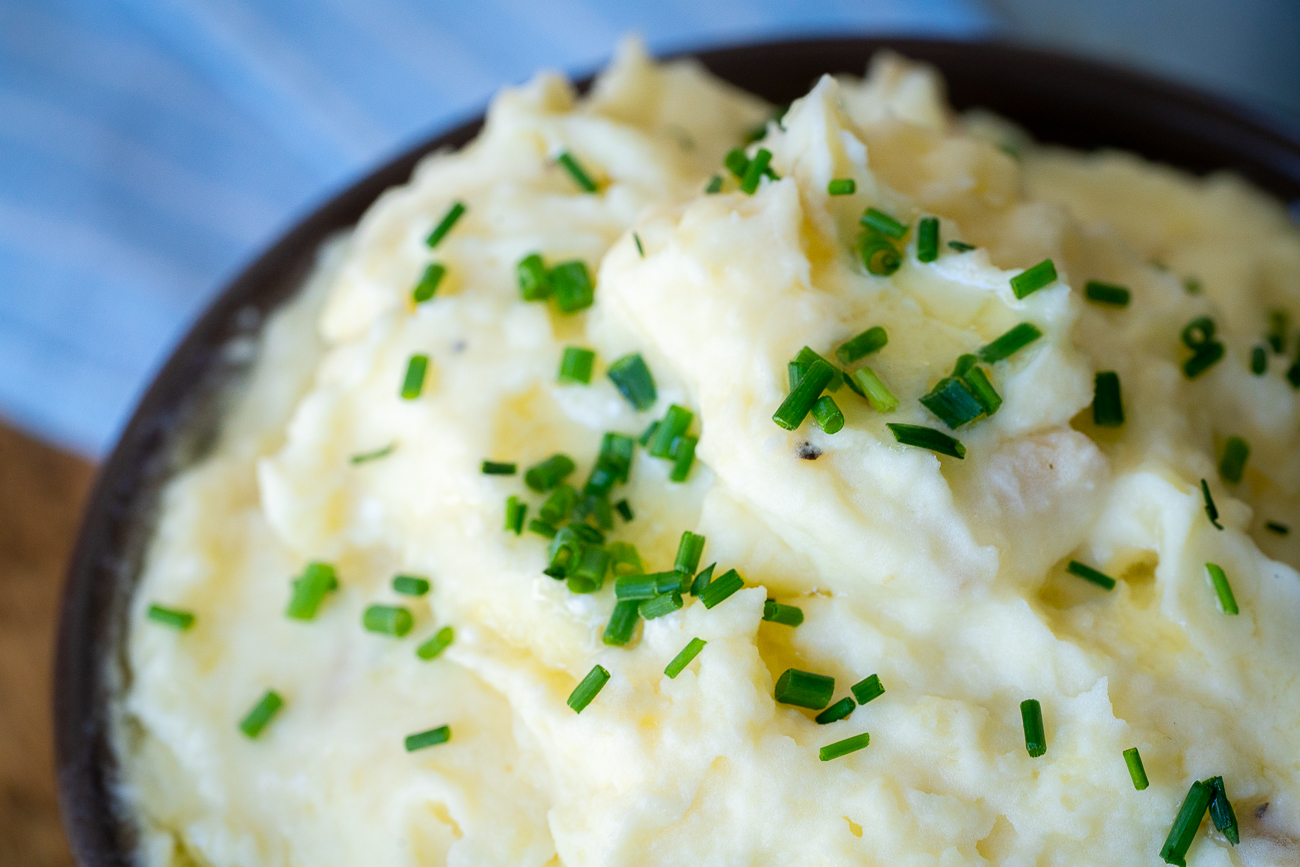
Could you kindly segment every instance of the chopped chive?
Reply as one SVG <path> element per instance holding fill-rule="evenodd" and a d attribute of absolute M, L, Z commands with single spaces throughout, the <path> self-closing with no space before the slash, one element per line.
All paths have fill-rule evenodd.
<path fill-rule="evenodd" d="M 688 531 L 684 531 L 679 542 L 674 564 L 674 570 L 694 574 L 698 566 L 706 540 L 705 536 Z"/>
<path fill-rule="evenodd" d="M 1131 291 L 1125 287 L 1100 281 L 1092 280 L 1085 283 L 1085 296 L 1087 300 L 1097 303 L 1119 307 L 1127 307 L 1131 299 Z"/>
<path fill-rule="evenodd" d="M 1288 381 L 1294 389 L 1300 389 L 1300 357 L 1287 369 L 1285 376 Z"/>
<path fill-rule="evenodd" d="M 829 181 L 827 189 L 828 195 L 834 196 L 851 195 L 856 192 L 856 183 L 854 179 L 850 178 L 837 178 Z"/>
<path fill-rule="evenodd" d="M 1067 567 L 1067 572 L 1097 585 L 1109 591 L 1114 589 L 1116 585 L 1116 580 L 1101 572 L 1076 560 L 1071 560 Z"/>
<path fill-rule="evenodd" d="M 391 454 L 396 449 L 396 443 L 392 443 L 380 449 L 369 452 L 361 453 L 353 455 L 349 458 L 351 464 L 357 465 L 381 459 Z"/>
<path fill-rule="evenodd" d="M 603 437 L 597 459 L 583 488 L 584 493 L 589 494 L 608 495 L 614 484 L 627 482 L 636 443 L 631 437 L 613 432 L 606 432 Z"/>
<path fill-rule="evenodd" d="M 402 399 L 411 400 L 418 398 L 422 392 L 428 366 L 429 359 L 427 355 L 416 354 L 409 359 L 400 393 Z"/>
<path fill-rule="evenodd" d="M 651 407 L 657 399 L 657 392 L 653 377 L 642 356 L 634 353 L 621 357 L 609 366 L 607 374 L 621 394 L 639 411 L 643 411 Z"/>
<path fill-rule="evenodd" d="M 929 427 L 897 423 L 886 423 L 898 443 L 905 445 L 915 446 L 960 459 L 964 459 L 966 449 L 962 443 L 942 432 Z"/>
<path fill-rule="evenodd" d="M 552 489 L 561 483 L 575 468 L 574 461 L 562 453 L 558 453 L 527 469 L 524 476 L 525 484 L 535 492 L 541 493 Z"/>
<path fill-rule="evenodd" d="M 608 645 L 615 646 L 623 646 L 628 643 L 639 619 L 639 613 L 640 601 L 632 599 L 618 601 L 615 605 L 608 623 L 603 634 L 603 642 Z"/>
<path fill-rule="evenodd" d="M 777 680 L 774 695 L 776 702 L 817 710 L 825 708 L 830 701 L 834 690 L 834 677 L 788 668 Z"/>
<path fill-rule="evenodd" d="M 327 593 L 337 588 L 338 584 L 336 571 L 332 565 L 320 562 L 313 562 L 308 564 L 301 576 L 293 580 L 291 597 L 285 613 L 287 617 L 302 620 L 311 620 L 316 616 L 319 606 Z"/>
<path fill-rule="evenodd" d="M 599 191 L 596 183 L 573 156 L 567 150 L 558 155 L 557 161 L 569 174 L 575 182 L 584 192 L 593 193 Z"/>
<path fill-rule="evenodd" d="M 699 572 L 693 580 L 689 590 L 690 594 L 694 596 L 700 596 L 704 589 L 711 583 L 713 572 L 716 567 L 716 561 Z"/>
<path fill-rule="evenodd" d="M 601 690 L 610 678 L 609 672 L 600 665 L 595 665 L 592 669 L 575 688 L 567 700 L 567 704 L 577 713 L 581 713 L 585 709 Z"/>
<path fill-rule="evenodd" d="M 454 629 L 450 626 L 444 626 L 433 636 L 419 646 L 416 651 L 416 655 L 422 660 L 429 661 L 437 657 L 454 642 Z"/>
<path fill-rule="evenodd" d="M 583 523 L 571 523 L 569 526 L 580 541 L 590 544 L 604 544 L 604 535 L 599 529 Z M 573 515 L 575 521 L 588 517 L 581 502 Z"/>
<path fill-rule="evenodd" d="M 885 213 L 871 206 L 860 219 L 862 225 L 875 230 L 888 237 L 895 239 L 902 239 L 907 231 L 907 226 Z"/>
<path fill-rule="evenodd" d="M 407 736 L 404 742 L 406 752 L 412 752 L 445 743 L 451 738 L 450 726 L 444 725 L 437 728 Z"/>
<path fill-rule="evenodd" d="M 195 621 L 195 615 L 187 611 L 169 608 L 152 603 L 147 610 L 147 618 L 153 621 L 179 630 L 186 630 L 192 627 Z"/>
<path fill-rule="evenodd" d="M 1193 356 L 1184 363 L 1183 367 L 1186 378 L 1194 378 L 1219 361 L 1224 355 L 1224 345 L 1215 339 L 1216 325 L 1210 317 L 1198 317 L 1190 322 L 1183 328 L 1180 336 L 1184 344 L 1194 352 Z"/>
<path fill-rule="evenodd" d="M 1219 565 L 1212 563 L 1206 563 L 1205 567 L 1215 590 L 1223 613 L 1229 615 L 1239 615 L 1238 606 L 1224 570 Z"/>
<path fill-rule="evenodd" d="M 714 580 L 712 580 L 698 592 L 697 596 L 707 609 L 711 609 L 724 601 L 744 586 L 743 580 L 735 569 L 731 569 Z"/>
<path fill-rule="evenodd" d="M 829 361 L 808 346 L 804 346 L 792 361 L 787 364 L 788 377 L 790 390 L 794 389 L 815 361 L 821 360 L 830 365 Z M 826 389 L 827 391 L 836 392 L 841 386 L 845 375 L 831 364 L 833 372 L 831 380 Z"/>
<path fill-rule="evenodd" d="M 539 518 L 552 526 L 558 526 L 569 517 L 578 501 L 578 492 L 571 486 L 567 484 L 561 484 L 555 487 L 539 510 Z"/>
<path fill-rule="evenodd" d="M 1002 335 L 980 349 L 977 354 L 979 359 L 989 364 L 1005 359 L 1042 336 L 1041 330 L 1031 323 L 1022 322 L 1012 328 Z"/>
<path fill-rule="evenodd" d="M 695 658 L 702 650 L 707 642 L 695 636 L 665 668 L 664 673 L 671 679 L 675 679 Z"/>
<path fill-rule="evenodd" d="M 1201 824 L 1213 795 L 1211 788 L 1201 781 L 1194 781 L 1180 808 L 1160 853 L 1162 860 L 1177 867 L 1186 867 L 1186 855 Z"/>
<path fill-rule="evenodd" d="M 1194 276 L 1188 276 L 1182 280 L 1185 291 L 1189 294 L 1196 295 L 1203 293 L 1203 286 L 1201 280 Z M 1161 270 L 1168 270 L 1157 263 L 1151 263 Z"/>
<path fill-rule="evenodd" d="M 1225 528 L 1218 522 L 1219 514 L 1206 480 L 1201 478 L 1200 482 L 1206 513 L 1210 521 L 1217 529 L 1222 530 Z"/>
<path fill-rule="evenodd" d="M 467 210 L 464 202 L 456 201 L 450 208 L 441 220 L 426 238 L 426 245 L 430 248 L 435 248 Z"/>
<path fill-rule="evenodd" d="M 804 619 L 803 611 L 799 607 L 778 603 L 768 598 L 765 603 L 762 618 L 763 620 L 793 627 L 797 627 L 803 623 Z"/>
<path fill-rule="evenodd" d="M 962 381 L 981 406 L 986 416 L 990 416 L 998 410 L 1004 401 L 994 387 L 983 369 L 971 363 L 960 375 Z"/>
<path fill-rule="evenodd" d="M 1244 439 L 1238 436 L 1231 436 L 1226 440 L 1224 453 L 1219 465 L 1220 476 L 1227 482 L 1231 484 L 1237 484 L 1242 480 L 1245 466 L 1250 453 L 1250 446 Z"/>
<path fill-rule="evenodd" d="M 862 262 L 869 273 L 878 276 L 889 276 L 896 272 L 900 266 L 902 261 L 901 255 L 893 245 L 884 239 L 865 236 L 862 242 L 859 251 Z"/>
<path fill-rule="evenodd" d="M 753 159 L 749 161 L 741 180 L 740 189 L 747 194 L 752 194 L 756 191 L 760 181 L 767 171 L 772 156 L 771 152 L 764 148 L 760 148 Z"/>
<path fill-rule="evenodd" d="M 920 403 L 950 428 L 954 430 L 975 419 L 984 413 L 984 408 L 963 380 L 956 377 L 949 376 L 942 379 L 926 394 L 919 399 Z"/>
<path fill-rule="evenodd" d="M 817 400 L 812 409 L 812 414 L 815 422 L 827 435 L 833 435 L 844 427 L 844 415 L 832 397 L 828 395 L 824 395 Z"/>
<path fill-rule="evenodd" d="M 642 618 L 648 621 L 674 612 L 681 609 L 684 603 L 680 590 L 673 590 L 649 600 L 641 601 L 639 612 Z"/>
<path fill-rule="evenodd" d="M 447 272 L 445 266 L 439 263 L 432 263 L 427 266 L 412 293 L 412 299 L 416 304 L 425 302 L 433 298 L 439 285 Z"/>
<path fill-rule="evenodd" d="M 880 326 L 874 326 L 847 341 L 838 347 L 835 352 L 836 358 L 843 364 L 847 365 L 881 349 L 888 343 L 888 336 L 886 330 Z"/>
<path fill-rule="evenodd" d="M 1180 335 L 1183 342 L 1189 349 L 1198 350 L 1214 342 L 1216 331 L 1216 326 L 1213 320 L 1208 317 L 1198 317 L 1187 324 L 1182 330 Z"/>
<path fill-rule="evenodd" d="M 857 705 L 852 698 L 846 697 L 829 706 L 815 717 L 815 721 L 819 724 L 827 724 L 844 719 L 851 715 Z"/>
<path fill-rule="evenodd" d="M 960 355 L 954 365 L 954 369 L 952 375 L 963 379 L 969 371 L 976 365 L 979 359 L 976 355 L 967 353 Z"/>
<path fill-rule="evenodd" d="M 1097 372 L 1095 378 L 1093 410 L 1094 422 L 1099 427 L 1118 427 L 1124 424 L 1124 414 L 1121 397 L 1120 381 L 1116 372 L 1110 371 Z"/>
<path fill-rule="evenodd" d="M 877 674 L 873 674 L 853 685 L 850 689 L 855 699 L 859 705 L 864 705 L 884 694 L 885 690 Z"/>
<path fill-rule="evenodd" d="M 577 532 L 577 525 L 568 525 L 559 529 L 548 547 L 548 563 L 542 572 L 552 578 L 563 581 L 578 564 L 584 547 L 584 542 Z"/>
<path fill-rule="evenodd" d="M 1149 783 L 1138 748 L 1134 747 L 1124 751 L 1123 755 L 1135 789 L 1141 791 L 1149 787 Z"/>
<path fill-rule="evenodd" d="M 1289 528 L 1287 525 L 1273 521 L 1266 521 L 1264 526 L 1268 530 L 1279 535 L 1289 535 Z"/>
<path fill-rule="evenodd" d="M 481 473 L 485 475 L 514 475 L 517 471 L 517 464 L 513 462 L 501 462 L 489 460 L 483 460 L 481 464 Z"/>
<path fill-rule="evenodd" d="M 1031 757 L 1039 757 L 1045 754 L 1047 747 L 1040 703 L 1035 699 L 1029 699 L 1022 702 L 1020 707 L 1024 732 L 1026 750 Z"/>
<path fill-rule="evenodd" d="M 576 566 L 567 575 L 566 582 L 568 589 L 575 593 L 593 593 L 599 591 L 603 586 L 611 559 L 609 552 L 603 547 L 597 544 L 588 546 L 583 549 Z"/>
<path fill-rule="evenodd" d="M 1274 310 L 1269 313 L 1270 325 L 1267 340 L 1274 353 L 1281 354 L 1285 351 L 1286 343 L 1286 336 L 1289 330 L 1289 317 L 1287 312 L 1282 310 Z"/>
<path fill-rule="evenodd" d="M 810 411 L 834 375 L 834 369 L 823 360 L 819 359 L 812 363 L 807 372 L 785 399 L 773 416 L 773 421 L 786 430 L 796 430 Z"/>
<path fill-rule="evenodd" d="M 693 413 L 689 410 L 673 403 L 667 410 L 663 419 L 658 426 L 646 446 L 648 452 L 652 457 L 666 458 L 670 456 L 672 443 L 675 439 L 687 433 L 693 419 Z"/>
<path fill-rule="evenodd" d="M 738 180 L 743 179 L 748 169 L 750 162 L 749 158 L 745 156 L 744 151 L 738 147 L 728 152 L 725 156 L 724 161 L 724 165 Z"/>
<path fill-rule="evenodd" d="M 567 314 L 576 312 L 591 306 L 594 300 L 594 289 L 585 261 L 573 260 L 561 263 L 552 268 L 549 274 L 550 285 L 560 311 Z"/>
<path fill-rule="evenodd" d="M 273 690 L 268 690 L 238 725 L 240 729 L 249 739 L 256 739 L 267 725 L 283 706 L 283 700 L 279 694 Z"/>
<path fill-rule="evenodd" d="M 639 438 L 640 445 L 646 446 L 653 437 L 658 427 L 659 423 L 657 420 L 651 422 Z"/>
<path fill-rule="evenodd" d="M 714 174 L 705 189 L 705 194 L 715 194 L 720 192 L 723 184 L 723 177 L 719 174 Z"/>
<path fill-rule="evenodd" d="M 1047 259 L 1011 278 L 1010 284 L 1016 299 L 1023 299 L 1032 293 L 1057 281 L 1058 277 L 1053 261 L 1050 259 Z"/>
<path fill-rule="evenodd" d="M 819 748 L 819 759 L 824 762 L 833 760 L 863 749 L 869 745 L 870 739 L 869 733 L 865 732 Z"/>
<path fill-rule="evenodd" d="M 935 217 L 925 217 L 918 222 L 917 243 L 917 260 L 926 263 L 935 261 L 938 257 L 939 237 L 939 220 Z"/>
<path fill-rule="evenodd" d="M 1267 350 L 1264 346 L 1256 346 L 1252 348 L 1250 364 L 1250 369 L 1254 375 L 1263 375 L 1267 370 L 1268 365 Z"/>
<path fill-rule="evenodd" d="M 633 544 L 621 541 L 609 542 L 607 549 L 610 556 L 610 568 L 615 576 L 635 575 L 644 574 L 644 568 L 639 553 Z"/>
<path fill-rule="evenodd" d="M 1228 840 L 1234 846 L 1240 843 L 1239 827 L 1235 813 L 1227 796 L 1222 776 L 1216 776 L 1204 782 L 1212 788 L 1212 796 L 1209 806 L 1209 814 L 1215 826 Z"/>
<path fill-rule="evenodd" d="M 670 480 L 679 483 L 687 480 L 694 460 L 695 452 L 698 441 L 697 437 L 688 435 L 674 439 L 670 456 L 674 462 L 673 468 L 670 474 Z"/>
<path fill-rule="evenodd" d="M 960 241 L 948 241 L 948 246 L 955 251 L 959 253 L 969 252 L 978 248 L 976 246 Z"/>
<path fill-rule="evenodd" d="M 632 234 L 640 258 L 645 259 L 645 254 L 641 239 L 639 238 L 639 234 L 634 231 Z"/>
<path fill-rule="evenodd" d="M 558 532 L 555 527 L 539 519 L 533 519 L 528 522 L 527 529 L 531 532 L 549 539 L 554 539 Z"/>
<path fill-rule="evenodd" d="M 521 296 L 524 301 L 542 301 L 549 297 L 553 291 L 549 273 L 545 267 L 542 257 L 537 252 L 528 255 L 517 264 L 516 268 L 519 288 Z"/>
<path fill-rule="evenodd" d="M 429 580 L 423 577 L 404 574 L 399 574 L 392 579 L 392 589 L 398 594 L 417 597 L 425 595 L 430 591 L 431 585 Z"/>
<path fill-rule="evenodd" d="M 894 411 L 899 404 L 898 400 L 874 371 L 868 367 L 864 367 L 852 372 L 849 381 L 855 385 L 866 398 L 872 409 L 879 413 L 888 413 Z"/>
<path fill-rule="evenodd" d="M 623 499 L 614 504 L 615 509 L 625 522 L 631 522 L 634 518 L 633 511 L 627 499 Z"/>
<path fill-rule="evenodd" d="M 595 352 L 589 349 L 569 346 L 564 348 L 558 374 L 558 381 L 563 382 L 581 384 L 590 384 L 595 356 Z"/>
<path fill-rule="evenodd" d="M 1183 366 L 1184 372 L 1187 378 L 1194 379 L 1207 369 L 1222 359 L 1225 352 L 1223 343 L 1212 342 L 1197 350 L 1194 355 L 1185 362 Z"/>
<path fill-rule="evenodd" d="M 615 595 L 618 600 L 645 600 L 652 599 L 660 593 L 658 589 L 661 577 L 665 575 L 676 575 L 672 573 L 633 574 L 617 576 L 615 580 Z"/>
<path fill-rule="evenodd" d="M 372 605 L 365 609 L 362 622 L 365 629 L 372 632 L 400 637 L 406 635 L 413 626 L 413 617 L 408 609 L 398 606 Z"/>
<path fill-rule="evenodd" d="M 527 510 L 527 505 L 512 494 L 506 501 L 505 519 L 504 530 L 521 535 Z"/>

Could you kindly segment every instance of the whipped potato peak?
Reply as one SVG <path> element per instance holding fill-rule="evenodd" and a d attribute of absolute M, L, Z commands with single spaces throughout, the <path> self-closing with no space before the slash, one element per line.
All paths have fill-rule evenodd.
<path fill-rule="evenodd" d="M 121 797 L 139 824 L 144 865 L 769 865 L 1148 864 L 1290 864 L 1300 858 L 1300 574 L 1300 391 L 1300 234 L 1279 203 L 1228 173 L 1199 178 L 1125 154 L 1050 148 L 987 113 L 954 114 L 933 69 L 879 54 L 864 79 L 825 76 L 782 112 L 685 61 L 657 64 L 628 42 L 585 97 L 552 73 L 496 96 L 480 137 L 459 151 L 432 154 L 325 249 L 301 292 L 270 320 L 211 452 L 169 482 L 134 601 L 113 715 Z"/>

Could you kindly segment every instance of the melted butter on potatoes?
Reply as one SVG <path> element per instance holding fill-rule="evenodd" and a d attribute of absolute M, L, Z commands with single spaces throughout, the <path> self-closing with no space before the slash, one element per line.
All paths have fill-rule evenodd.
<path fill-rule="evenodd" d="M 1300 859 L 1300 575 L 1300 455 L 1290 355 L 1268 352 L 1263 376 L 1249 367 L 1277 309 L 1300 325 L 1300 236 L 1278 204 L 1229 175 L 1199 179 L 1119 153 L 1080 154 L 1032 145 L 989 117 L 953 115 L 931 70 L 882 56 L 864 80 L 822 78 L 761 139 L 775 173 L 748 196 L 721 165 L 771 109 L 687 63 L 656 65 L 629 45 L 585 98 L 552 74 L 498 96 L 480 138 L 459 152 L 432 155 L 327 250 L 301 294 L 273 318 L 213 452 L 170 482 L 135 602 L 115 723 L 122 793 L 141 824 L 140 856 L 147 865 L 768 865 L 1153 864 L 1191 782 L 1222 774 L 1242 826 L 1235 849 L 1208 822 L 1191 849 L 1197 864 L 1282 865 Z M 707 536 L 703 562 L 740 572 L 747 586 L 711 610 L 689 595 L 682 610 L 644 623 L 626 648 L 602 643 L 614 593 L 575 594 L 545 575 L 547 540 L 502 531 L 505 498 L 518 495 L 535 518 L 543 499 L 515 476 L 482 475 L 484 458 L 530 466 L 559 451 L 574 457 L 580 486 L 607 430 L 637 436 L 673 402 L 694 412 L 698 458 L 685 483 L 639 445 L 623 486 L 635 520 L 616 518 L 611 538 L 635 544 L 648 572 L 668 570 L 684 529 Z M 790 433 L 771 420 L 788 391 L 787 364 L 806 344 L 824 355 L 872 325 L 887 329 L 889 344 L 865 360 L 901 401 L 884 416 L 844 387 L 834 394 L 846 424 L 831 436 L 809 421 Z M 945 427 L 917 402 L 956 362 L 1024 321 L 1043 336 L 989 369 L 1003 406 L 956 431 L 964 461 L 896 443 L 886 422 Z M 596 302 L 577 315 L 520 300 L 514 265 L 529 253 L 587 263 Z M 774 681 L 790 666 L 835 677 L 835 699 L 875 672 L 887 692 L 834 724 L 773 700 Z M 913 226 L 895 274 L 867 274 L 855 248 L 867 206 Z M 291 579 L 313 560 L 332 563 L 340 582 L 310 622 L 285 617 Z M 659 386 L 656 405 L 638 413 L 604 375 L 609 363 L 640 352 Z M 1225 357 L 1192 380 L 1180 330 L 1199 315 L 1213 318 Z M 1125 424 L 1098 428 L 1091 412 L 1095 372 L 1118 373 Z M 362 629 L 362 612 L 372 604 L 405 605 L 416 626 L 402 639 Z M 590 386 L 556 382 L 564 346 L 596 350 Z M 1027 756 L 1019 703 L 1033 697 L 1043 706 L 1047 755 Z M 285 704 L 256 740 L 241 734 L 238 721 L 268 688 Z M 1048 257 L 1061 279 L 1020 300 L 1009 278 Z M 1227 436 L 1251 444 L 1243 480 L 1229 485 L 1216 471 Z M 580 715 L 565 704 L 574 686 L 598 663 L 612 678 Z M 915 224 L 922 215 L 940 218 L 938 259 L 917 261 Z M 403 401 L 398 392 L 412 354 L 431 358 L 420 397 Z M 1085 301 L 1089 279 L 1128 287 L 1125 309 Z M 1222 614 L 1205 563 L 1225 569 L 1241 614 Z M 413 305 L 411 289 L 434 260 L 447 268 L 433 300 Z M 432 252 L 424 239 L 455 200 L 468 211 Z M 145 618 L 155 602 L 196 614 L 183 632 Z M 823 763 L 818 748 L 866 730 L 869 747 Z M 1110 593 L 1065 572 L 1074 559 L 1119 579 Z M 766 598 L 803 609 L 797 628 L 762 620 Z M 404 737 L 446 724 L 450 742 L 408 754 Z M 394 574 L 429 576 L 429 595 L 402 598 L 390 588 Z M 588 195 L 555 161 L 570 152 L 601 187 Z M 663 669 L 694 636 L 708 645 L 676 679 Z M 456 640 L 431 662 L 414 650 L 446 624 Z M 1138 746 L 1152 785 L 1136 792 L 1122 756 Z M 1224 529 L 1208 520 L 1199 482 L 1208 479 Z M 853 195 L 827 196 L 829 181 L 853 178 Z M 359 464 L 350 458 L 392 445 L 391 453 Z M 703 193 L 715 172 L 727 178 L 720 193 Z"/>

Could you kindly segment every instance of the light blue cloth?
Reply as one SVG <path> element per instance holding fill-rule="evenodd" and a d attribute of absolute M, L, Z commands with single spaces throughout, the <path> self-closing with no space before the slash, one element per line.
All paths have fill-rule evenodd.
<path fill-rule="evenodd" d="M 105 454 L 153 371 L 221 284 L 306 210 L 398 149 L 480 108 L 501 85 L 521 81 L 541 67 L 586 71 L 604 60 L 623 33 L 639 32 L 654 51 L 795 34 L 917 33 L 970 37 L 990 33 L 993 23 L 977 0 L 674 0 L 659 3 L 604 0 L 430 2 L 387 0 L 0 0 L 0 416 L 92 457 Z"/>

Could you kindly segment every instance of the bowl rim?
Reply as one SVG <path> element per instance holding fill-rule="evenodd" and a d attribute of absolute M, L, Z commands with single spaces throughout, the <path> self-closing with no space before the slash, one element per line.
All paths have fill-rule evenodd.
<path fill-rule="evenodd" d="M 225 284 L 156 371 L 97 475 L 68 564 L 58 629 L 53 687 L 56 764 L 61 814 L 75 859 L 88 867 L 134 863 L 134 827 L 113 792 L 114 760 L 107 721 L 115 667 L 121 665 L 122 612 L 133 591 L 162 484 L 184 465 L 182 437 L 205 407 L 212 413 L 223 383 L 237 372 L 223 350 L 234 338 L 256 332 L 261 321 L 299 286 L 324 239 L 354 223 L 385 189 L 406 182 L 418 160 L 433 150 L 463 146 L 482 129 L 483 112 L 423 138 L 309 210 Z M 1300 121 L 1147 74 L 1076 56 L 999 41 L 864 35 L 848 37 L 753 41 L 667 53 L 660 59 L 695 58 L 716 74 L 777 101 L 805 92 L 811 81 L 795 80 L 795 70 L 862 73 L 870 56 L 884 48 L 939 67 L 958 106 L 989 105 L 992 99 L 963 100 L 969 81 L 952 79 L 955 68 L 975 77 L 986 73 L 1051 115 L 1053 100 L 1072 100 L 1122 133 L 1125 118 L 1133 125 L 1133 140 L 1109 145 L 1151 156 L 1142 146 L 1143 133 L 1191 137 L 1195 146 L 1173 164 L 1201 173 L 1217 167 L 1234 169 L 1284 201 L 1300 201 Z M 1034 122 L 1010 116 L 1037 133 Z M 575 80 L 589 86 L 592 73 Z"/>

